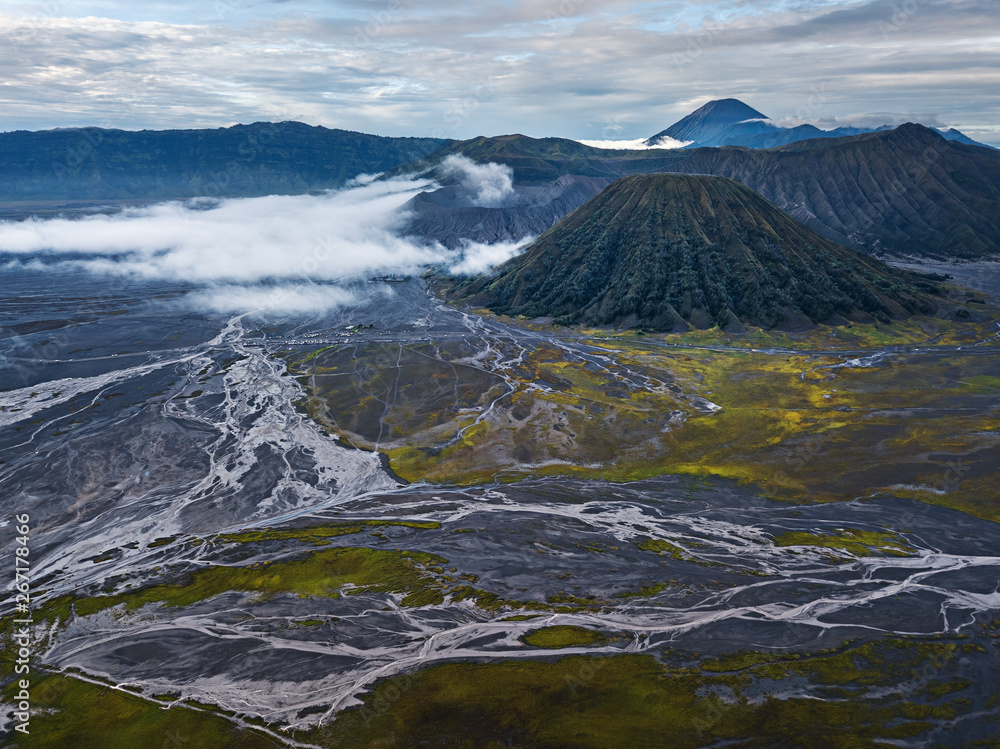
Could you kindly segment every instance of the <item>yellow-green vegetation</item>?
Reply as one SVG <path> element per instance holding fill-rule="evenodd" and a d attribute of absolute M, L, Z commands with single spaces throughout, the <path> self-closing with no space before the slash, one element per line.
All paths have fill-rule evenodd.
<path fill-rule="evenodd" d="M 157 548 L 161 546 L 169 545 L 171 543 L 176 540 L 177 536 L 166 537 L 158 538 L 151 542 L 148 546 L 149 549 Z"/>
<path fill-rule="evenodd" d="M 673 544 L 661 539 L 646 539 L 636 544 L 640 550 L 651 551 L 661 554 L 666 554 L 677 560 L 683 560 L 687 558 L 682 550 Z"/>
<path fill-rule="evenodd" d="M 1000 518 L 988 465 L 1000 461 L 1000 433 L 997 429 L 999 394 L 971 392 L 965 383 L 968 377 L 1000 369 L 1000 357 L 899 355 L 868 366 L 852 357 L 710 353 L 700 352 L 672 360 L 670 369 L 687 388 L 697 387 L 723 409 L 710 417 L 691 419 L 672 433 L 671 454 L 665 461 L 674 471 L 723 476 L 762 486 L 775 497 L 799 500 L 842 499 L 887 492 L 957 508 L 991 519 Z"/>
<path fill-rule="evenodd" d="M 554 625 L 533 630 L 521 638 L 525 644 L 540 648 L 557 649 L 572 647 L 584 647 L 606 644 L 608 638 L 600 632 L 582 627 L 569 625 Z"/>
<path fill-rule="evenodd" d="M 831 746 L 860 747 L 917 742 L 931 725 L 969 711 L 968 680 L 950 675 L 952 662 L 962 653 L 962 642 L 892 638 L 808 654 L 737 653 L 691 665 L 691 655 L 667 653 L 668 666 L 649 655 L 574 656 L 552 661 L 513 661 L 447 664 L 383 680 L 365 697 L 362 707 L 339 714 L 331 724 L 294 735 L 297 740 L 332 749 L 437 745 L 462 748 L 511 746 L 586 749 L 593 747 L 701 746 L 718 741 L 746 741 L 752 746 L 772 746 L 795 736 L 797 746 L 820 749 Z M 176 699 L 176 695 L 155 695 L 148 699 L 60 674 L 33 679 L 31 735 L 14 737 L 14 746 L 34 748 L 76 746 L 85 749 L 157 746 L 167 737 L 174 737 L 184 746 L 218 749 L 253 749 L 285 746 L 281 740 L 232 723 L 225 711 L 161 704 Z M 745 694 L 759 695 L 760 684 L 767 685 L 764 699 L 748 700 Z M 3 697 L 10 702 L 14 685 L 6 687 Z M 815 694 L 802 697 L 803 684 Z M 779 696 L 785 686 L 794 696 Z"/>
<path fill-rule="evenodd" d="M 461 427 L 472 420 L 466 414 L 504 392 L 503 378 L 463 361 L 474 353 L 464 342 L 452 341 L 436 347 L 429 344 L 413 344 L 405 347 L 395 344 L 370 344 L 336 347 L 319 355 L 307 365 L 291 363 L 292 369 L 302 375 L 311 395 L 304 405 L 310 415 L 354 444 L 369 448 L 377 444 L 390 446 L 411 435 L 424 435 L 425 444 L 431 445 L 453 439 Z"/>
<path fill-rule="evenodd" d="M 859 557 L 870 556 L 875 553 L 899 556 L 908 556 L 915 552 L 913 548 L 903 542 L 896 536 L 890 533 L 852 529 L 845 529 L 834 534 L 819 534 L 804 532 L 786 532 L 775 537 L 775 545 L 780 546 L 810 546 L 842 550 Z"/>
<path fill-rule="evenodd" d="M 630 342 L 666 343 L 672 345 L 750 350 L 755 349 L 846 350 L 928 344 L 952 346 L 976 342 L 995 334 L 995 323 L 957 323 L 923 317 L 916 317 L 884 323 L 853 323 L 841 326 L 818 325 L 810 329 L 796 332 L 750 327 L 742 334 L 730 334 L 716 327 L 701 330 L 693 329 L 683 332 L 663 334 L 639 330 L 612 331 L 584 326 L 563 326 L 494 314 L 484 308 L 475 308 L 475 314 L 496 319 L 505 323 L 537 332 L 578 337 L 595 341 L 602 340 L 615 343 Z"/>
<path fill-rule="evenodd" d="M 642 586 L 635 590 L 622 591 L 615 595 L 619 598 L 649 598 L 663 591 L 668 587 L 668 583 L 664 582 L 652 583 L 648 585 Z"/>
<path fill-rule="evenodd" d="M 281 745 L 269 736 L 249 728 L 243 730 L 223 716 L 179 706 L 168 707 L 117 690 L 59 675 L 51 675 L 32 679 L 32 711 L 29 735 L 14 733 L 8 746 L 30 749 L 136 749 L 140 747 L 184 747 L 188 749 L 271 749 Z M 16 691 L 12 686 L 4 690 L 5 701 L 11 701 Z"/>
<path fill-rule="evenodd" d="M 953 641 L 924 641 L 902 638 L 890 638 L 860 644 L 848 645 L 841 649 L 805 656 L 796 654 L 780 655 L 749 651 L 703 662 L 700 666 L 701 671 L 781 680 L 793 677 L 803 677 L 815 685 L 826 687 L 879 688 L 894 687 L 901 696 L 914 697 L 929 690 L 934 694 L 940 692 L 941 680 L 955 681 L 948 678 L 948 665 L 959 653 L 960 645 Z M 920 684 L 912 683 L 916 675 L 923 675 Z"/>
<path fill-rule="evenodd" d="M 313 351 L 309 353 L 304 357 L 295 362 L 295 366 L 299 366 L 305 364 L 313 360 L 323 353 L 335 348 L 335 346 L 326 346 Z"/>
<path fill-rule="evenodd" d="M 972 684 L 968 680 L 950 675 L 950 666 L 969 643 L 941 640 L 922 641 L 915 638 L 889 638 L 860 644 L 848 644 L 841 648 L 808 655 L 771 653 L 748 651 L 702 661 L 698 667 L 703 674 L 726 674 L 730 685 L 736 688 L 754 679 L 765 679 L 780 682 L 790 679 L 805 679 L 824 695 L 838 700 L 849 699 L 860 690 L 871 688 L 906 699 L 925 698 L 923 706 L 913 706 L 912 714 L 921 718 L 952 719 L 965 701 L 959 698 L 953 705 L 943 705 L 938 698 L 962 691 Z"/>
<path fill-rule="evenodd" d="M 124 603 L 126 611 L 155 603 L 176 607 L 187 606 L 230 591 L 248 592 L 262 601 L 285 592 L 305 597 L 338 597 L 343 593 L 355 594 L 365 592 L 406 594 L 401 605 L 415 606 L 442 602 L 443 598 L 435 578 L 424 569 L 445 562 L 441 557 L 421 552 L 398 551 L 364 548 L 343 547 L 320 550 L 296 560 L 255 563 L 247 566 L 211 566 L 188 575 L 178 584 L 155 585 L 110 596 L 79 598 L 68 596 L 58 599 L 36 613 L 36 619 L 67 619 L 71 605 L 78 615 L 86 616 Z"/>
<path fill-rule="evenodd" d="M 288 529 L 264 529 L 231 534 L 220 534 L 212 539 L 219 542 L 245 543 L 281 540 L 292 540 L 311 541 L 320 545 L 330 538 L 359 533 L 366 528 L 393 526 L 424 530 L 441 528 L 441 524 L 437 522 L 376 520 L 366 520 L 357 522 L 338 524 L 328 524 Z"/>
<path fill-rule="evenodd" d="M 632 748 L 656 746 L 693 747 L 727 741 L 746 746 L 781 746 L 794 736 L 795 745 L 812 749 L 914 743 L 930 726 L 932 719 L 949 719 L 963 710 L 962 694 L 968 685 L 942 677 L 916 678 L 928 662 L 941 669 L 954 651 L 954 643 L 892 641 L 865 645 L 813 657 L 739 656 L 707 662 L 705 669 L 663 665 L 649 655 L 573 656 L 550 662 L 530 661 L 443 665 L 380 682 L 359 709 L 344 712 L 332 724 L 297 738 L 333 747 L 389 747 L 436 746 L 463 747 Z M 836 700 L 801 697 L 803 678 L 825 690 L 838 689 Z M 750 700 L 742 695 L 763 679 L 768 687 L 763 699 Z M 785 682 L 795 697 L 771 697 Z M 879 696 L 866 697 L 868 687 L 882 690 Z M 950 681 L 954 688 L 942 689 L 942 682 Z"/>
<path fill-rule="evenodd" d="M 960 382 L 964 388 L 973 393 L 986 395 L 993 394 L 1000 392 L 1000 377 L 996 377 L 987 375 L 977 375 L 966 377 Z"/>
<path fill-rule="evenodd" d="M 541 617 L 543 614 L 520 614 L 511 616 L 505 617 L 500 621 L 526 621 Z"/>
<path fill-rule="evenodd" d="M 311 414 L 354 444 L 386 451 L 394 471 L 405 479 L 464 485 L 545 475 L 568 475 L 626 481 L 673 473 L 726 478 L 761 488 L 772 497 L 795 501 L 829 501 L 888 493 L 940 504 L 993 520 L 1000 519 L 992 466 L 1000 462 L 1000 356 L 978 355 L 976 344 L 995 337 L 995 326 L 917 318 L 902 322 L 816 329 L 794 334 L 756 330 L 734 337 L 716 329 L 667 336 L 565 329 L 554 332 L 575 345 L 587 345 L 604 357 L 599 366 L 552 344 L 531 342 L 523 356 L 502 354 L 509 385 L 485 363 L 477 367 L 468 363 L 476 348 L 465 342 L 403 346 L 378 344 L 326 352 L 301 371 L 314 394 L 307 406 Z M 905 347 L 872 360 L 865 355 L 888 346 Z M 720 408 L 710 414 L 696 399 L 706 399 Z"/>
<path fill-rule="evenodd" d="M 66 621 L 73 615 L 88 616 L 119 606 L 127 613 L 151 604 L 161 604 L 168 607 L 188 606 L 228 592 L 250 593 L 257 601 L 267 600 L 281 594 L 292 594 L 302 598 L 319 597 L 335 598 L 366 593 L 392 593 L 402 595 L 400 606 L 415 607 L 441 605 L 447 597 L 456 602 L 471 601 L 485 611 L 499 613 L 505 611 L 568 613 L 599 610 L 623 598 L 649 597 L 666 588 L 668 583 L 653 581 L 637 590 L 617 592 L 612 600 L 592 595 L 550 594 L 545 601 L 511 599 L 467 584 L 476 580 L 474 575 L 445 573 L 443 565 L 448 561 L 439 556 L 417 551 L 390 550 L 359 547 L 336 547 L 307 552 L 302 558 L 237 565 L 212 564 L 192 573 L 179 574 L 176 582 L 149 585 L 114 594 L 89 597 L 66 595 L 50 601 L 34 611 L 35 621 Z M 508 621 L 528 620 L 543 614 L 522 613 L 507 617 Z M 12 616 L 0 618 L 0 636 L 11 628 Z M 318 626 L 325 621 L 307 618 L 296 626 Z M 579 628 L 555 626 L 554 631 L 565 635 Z M 251 534 L 250 542 L 261 540 Z"/>

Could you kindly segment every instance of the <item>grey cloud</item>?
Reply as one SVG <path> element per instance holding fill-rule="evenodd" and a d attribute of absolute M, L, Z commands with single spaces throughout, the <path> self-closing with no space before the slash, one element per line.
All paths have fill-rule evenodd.
<path fill-rule="evenodd" d="M 203 126 L 262 119 L 295 118 L 318 124 L 394 135 L 429 134 L 457 137 L 514 132 L 584 138 L 611 131 L 622 140 L 650 136 L 708 99 L 736 95 L 775 118 L 826 121 L 873 112 L 938 112 L 941 124 L 978 131 L 979 137 L 1000 142 L 1000 104 L 986 92 L 1000 87 L 1000 52 L 989 42 L 995 27 L 993 3 L 980 0 L 879 0 L 850 2 L 681 2 L 650 4 L 624 1 L 559 0 L 456 4 L 442 0 L 315 3 L 296 1 L 264 4 L 280 13 L 253 18 L 255 3 L 244 7 L 239 20 L 183 25 L 101 21 L 13 20 L 0 26 L 0 58 L 6 84 L 0 90 L 5 112 L 0 128 L 98 123 L 116 116 L 121 127 Z M 905 8 L 916 7 L 902 18 L 892 6 Z M 181 3 L 184 12 L 194 12 L 195 4 Z"/>

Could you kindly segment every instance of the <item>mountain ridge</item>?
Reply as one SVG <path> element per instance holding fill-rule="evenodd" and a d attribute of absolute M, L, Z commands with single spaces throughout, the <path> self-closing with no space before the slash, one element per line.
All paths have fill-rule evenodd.
<path fill-rule="evenodd" d="M 14 131 L 0 134 L 0 201 L 179 199 L 195 197 L 249 197 L 273 194 L 298 194 L 340 187 L 360 174 L 385 172 L 431 153 L 452 141 L 433 138 L 391 138 L 288 121 L 279 123 L 264 122 L 213 129 L 132 131 L 96 128 L 71 128 L 43 131 Z"/>
<path fill-rule="evenodd" d="M 684 173 L 704 173 L 730 177 L 752 188 L 797 219 L 834 241 L 878 254 L 902 255 L 919 254 L 968 258 L 1000 254 L 1000 152 L 949 141 L 925 126 L 908 122 L 895 129 L 844 138 L 800 141 L 768 151 L 747 149 L 701 149 L 672 169 Z"/>
<path fill-rule="evenodd" d="M 738 147 L 617 151 L 595 148 L 561 138 L 536 139 L 515 135 L 454 142 L 429 158 L 399 170 L 433 176 L 436 163 L 450 154 L 461 154 L 479 163 L 490 161 L 511 167 L 515 189 L 550 187 L 567 175 L 590 179 L 591 193 L 578 192 L 578 205 L 618 178 L 632 174 L 671 173 L 715 175 L 737 179 L 830 240 L 875 254 L 960 258 L 1000 256 L 1000 152 L 947 140 L 932 130 L 914 123 L 892 130 L 849 136 L 799 141 L 771 150 Z M 421 235 L 454 243 L 460 236 L 484 243 L 497 240 L 488 228 L 498 224 L 498 216 L 484 222 L 465 221 L 457 212 L 450 223 L 438 212 L 435 232 Z M 527 234 L 538 235 L 552 224 L 527 218 L 524 223 Z M 519 212 L 514 206 L 489 210 Z"/>

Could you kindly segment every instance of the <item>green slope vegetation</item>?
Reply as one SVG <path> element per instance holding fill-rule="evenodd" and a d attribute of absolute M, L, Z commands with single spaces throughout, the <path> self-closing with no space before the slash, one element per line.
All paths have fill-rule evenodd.
<path fill-rule="evenodd" d="M 645 175 L 620 179 L 547 232 L 523 255 L 500 267 L 495 273 L 457 288 L 455 293 L 499 313 L 533 317 L 553 316 L 559 323 L 622 324 L 664 330 L 752 325 L 761 327 L 831 321 L 840 318 L 860 320 L 901 318 L 935 311 L 937 286 L 927 279 L 893 269 L 826 240 L 739 183 L 723 178 L 674 175 Z"/>

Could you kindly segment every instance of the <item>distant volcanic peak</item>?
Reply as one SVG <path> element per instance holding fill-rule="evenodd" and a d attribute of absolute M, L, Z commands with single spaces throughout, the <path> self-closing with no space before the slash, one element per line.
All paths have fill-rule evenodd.
<path fill-rule="evenodd" d="M 678 140 L 694 142 L 698 145 L 717 145 L 716 141 L 735 128 L 747 133 L 755 133 L 761 130 L 775 127 L 767 122 L 767 116 L 736 99 L 723 99 L 709 102 L 672 125 L 667 129 L 653 136 L 648 142 L 652 143 L 665 136 Z"/>
<path fill-rule="evenodd" d="M 672 174 L 630 176 L 617 181 L 543 234 L 523 255 L 502 266 L 491 276 L 478 278 L 458 292 L 472 302 L 505 314 L 555 318 L 558 322 L 651 327 L 660 331 L 717 326 L 738 331 L 748 324 L 763 327 L 895 317 L 934 312 L 933 287 L 870 258 L 863 257 L 816 234 L 743 185 L 725 178 Z"/>
<path fill-rule="evenodd" d="M 803 140 L 840 137 L 894 129 L 888 124 L 877 128 L 857 127 L 840 127 L 833 130 L 823 130 L 813 125 L 805 124 L 790 128 L 777 125 L 765 115 L 736 99 L 713 100 L 644 142 L 649 146 L 658 139 L 666 136 L 696 147 L 740 146 L 757 149 L 774 148 Z M 954 129 L 935 131 L 947 139 L 971 145 L 985 146 Z"/>
<path fill-rule="evenodd" d="M 768 120 L 767 115 L 761 113 L 737 99 L 720 99 L 708 103 L 676 122 L 661 133 L 653 136 L 666 135 L 677 138 L 678 133 L 690 138 L 695 138 L 727 129 L 735 125 L 746 122 Z"/>
<path fill-rule="evenodd" d="M 684 119 L 691 119 L 710 120 L 715 122 L 733 124 L 749 120 L 768 119 L 768 117 L 738 99 L 728 98 L 708 102 Z"/>

